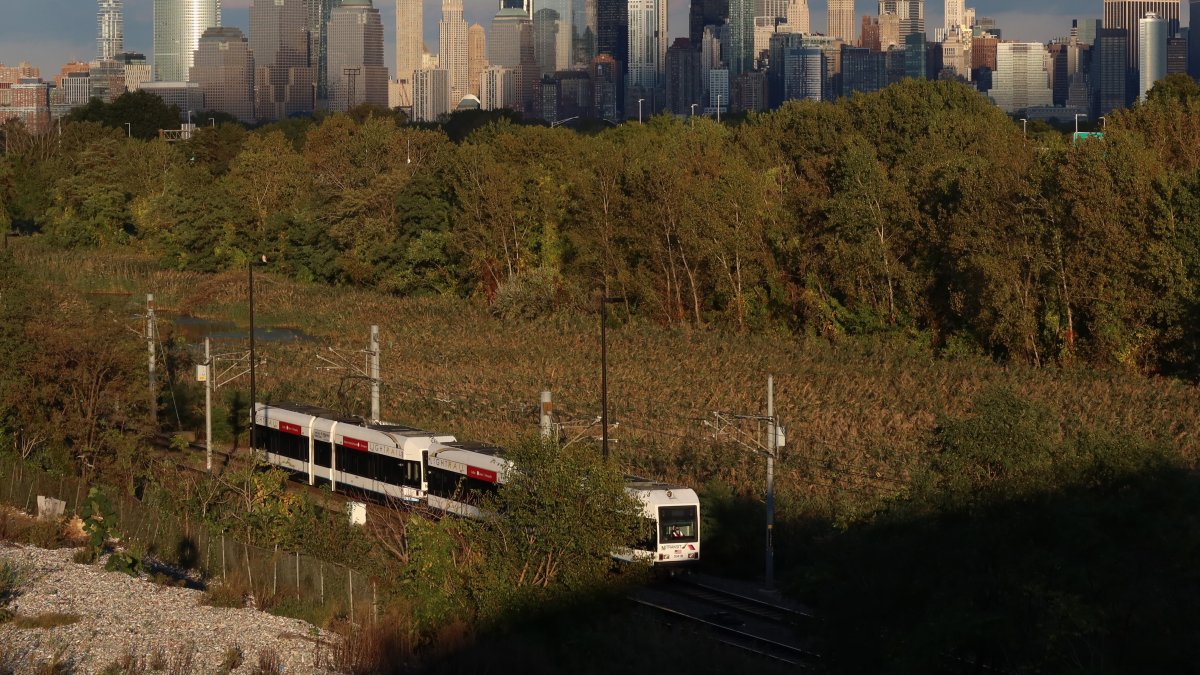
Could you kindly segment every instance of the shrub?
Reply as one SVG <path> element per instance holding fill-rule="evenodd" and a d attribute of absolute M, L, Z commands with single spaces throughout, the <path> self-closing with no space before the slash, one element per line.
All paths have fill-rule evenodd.
<path fill-rule="evenodd" d="M 206 590 L 201 599 L 201 603 L 215 607 L 238 608 L 243 608 L 250 593 L 248 582 L 243 576 L 230 576 L 225 581 L 211 583 Z"/>
<path fill-rule="evenodd" d="M 232 672 L 241 666 L 244 661 L 244 654 L 240 645 L 234 645 L 227 648 L 223 654 L 222 661 L 218 669 L 217 673 L 227 674 Z"/>
<path fill-rule="evenodd" d="M 257 660 L 252 670 L 252 675 L 281 675 L 284 671 L 282 661 L 278 653 L 272 649 L 259 650 Z"/>

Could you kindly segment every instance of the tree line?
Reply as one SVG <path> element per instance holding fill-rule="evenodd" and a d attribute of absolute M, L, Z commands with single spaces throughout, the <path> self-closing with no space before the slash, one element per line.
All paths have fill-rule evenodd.
<path fill-rule="evenodd" d="M 208 271 L 230 270 L 264 253 L 275 271 L 308 281 L 369 287 L 397 294 L 451 294 L 482 298 L 500 314 L 520 316 L 589 309 L 599 288 L 628 298 L 628 311 L 660 324 L 756 330 L 779 328 L 831 337 L 880 332 L 915 335 L 940 350 L 980 352 L 1036 364 L 1087 363 L 1196 376 L 1200 309 L 1200 146 L 1190 142 L 1200 130 L 1200 89 L 1168 79 L 1148 102 L 1110 116 L 1103 140 L 1078 141 L 1042 125 L 1029 134 L 971 88 L 951 82 L 904 81 L 879 92 L 826 103 L 798 102 L 727 125 L 667 116 L 587 134 L 477 115 L 443 127 L 407 125 L 399 115 L 365 109 L 314 119 L 294 119 L 249 130 L 234 124 L 198 129 L 189 142 L 133 139 L 100 105 L 77 113 L 59 135 L 29 136 L 12 123 L 3 128 L 9 150 L 0 163 L 0 225 L 40 234 L 63 247 L 132 247 L 156 253 L 171 268 Z"/>

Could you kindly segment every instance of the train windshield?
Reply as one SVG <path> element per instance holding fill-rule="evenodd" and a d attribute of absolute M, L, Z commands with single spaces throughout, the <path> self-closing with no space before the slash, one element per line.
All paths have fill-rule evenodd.
<path fill-rule="evenodd" d="M 660 543 L 664 544 L 677 543 L 692 543 L 698 541 L 698 535 L 697 506 L 663 507 L 659 508 L 660 536 Z"/>

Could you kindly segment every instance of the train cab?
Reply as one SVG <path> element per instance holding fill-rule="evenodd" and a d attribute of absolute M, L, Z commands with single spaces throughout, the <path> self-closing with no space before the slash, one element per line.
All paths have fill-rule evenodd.
<path fill-rule="evenodd" d="M 700 559 L 700 510 L 699 499 L 694 490 L 681 486 L 661 483 L 635 477 L 626 477 L 626 491 L 643 504 L 643 526 L 638 542 L 627 549 L 614 554 L 616 558 L 628 561 L 645 561 L 657 566 L 676 566 L 694 564 Z"/>

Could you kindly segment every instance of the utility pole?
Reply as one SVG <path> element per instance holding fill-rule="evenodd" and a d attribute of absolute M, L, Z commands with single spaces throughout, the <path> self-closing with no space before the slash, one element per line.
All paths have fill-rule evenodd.
<path fill-rule="evenodd" d="M 774 412 L 774 390 L 773 375 L 768 375 L 767 407 L 768 429 L 768 449 L 766 461 L 766 480 L 767 484 L 766 505 L 765 575 L 765 584 L 768 589 L 774 588 L 773 532 L 774 520 L 774 469 L 773 465 L 776 450 L 777 428 Z"/>
<path fill-rule="evenodd" d="M 213 362 L 211 354 L 211 338 L 206 335 L 205 340 L 205 377 L 206 429 L 205 433 L 206 447 L 206 469 L 210 474 L 212 471 L 212 396 Z"/>
<path fill-rule="evenodd" d="M 547 390 L 541 391 L 540 404 L 540 421 L 541 437 L 544 442 L 549 442 L 552 437 L 552 414 L 553 408 L 551 391 Z"/>
<path fill-rule="evenodd" d="M 146 334 L 148 353 L 148 374 L 150 405 L 150 418 L 153 430 L 157 431 L 158 427 L 157 422 L 156 362 L 156 326 L 154 294 L 147 294 Z"/>
<path fill-rule="evenodd" d="M 607 352 L 606 341 L 607 305 L 611 303 L 625 302 L 625 297 L 609 297 L 601 294 L 600 301 L 602 376 L 602 412 L 601 416 L 602 434 L 602 450 L 603 458 L 607 463 L 608 457 L 608 413 L 607 380 Z"/>
<path fill-rule="evenodd" d="M 371 363 L 370 371 L 371 383 L 371 416 L 373 422 L 379 423 L 381 419 L 380 402 L 380 358 L 379 325 L 372 325 L 369 351 Z"/>

